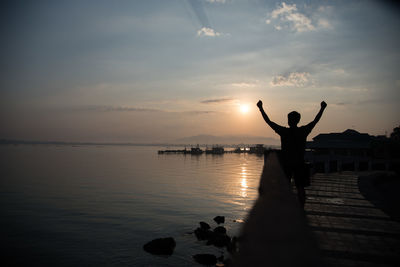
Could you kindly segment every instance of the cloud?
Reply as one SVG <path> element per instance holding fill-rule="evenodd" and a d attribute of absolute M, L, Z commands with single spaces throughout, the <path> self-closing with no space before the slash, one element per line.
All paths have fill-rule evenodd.
<path fill-rule="evenodd" d="M 164 111 L 159 109 L 145 108 L 130 107 L 118 106 L 117 106 L 97 105 L 91 105 L 87 106 L 81 106 L 73 109 L 83 111 L 90 111 L 109 112 L 162 112 Z"/>
<path fill-rule="evenodd" d="M 222 34 L 220 33 L 215 31 L 214 29 L 206 27 L 202 27 L 199 31 L 198 29 L 197 36 L 203 36 L 214 37 L 219 36 Z"/>
<path fill-rule="evenodd" d="M 291 22 L 292 22 L 293 26 L 294 29 L 298 32 L 303 32 L 315 30 L 315 28 L 312 24 L 310 19 L 304 15 L 300 13 L 294 13 L 286 15 L 286 19 Z"/>
<path fill-rule="evenodd" d="M 308 16 L 298 11 L 296 4 L 287 4 L 283 1 L 278 7 L 271 12 L 269 17 L 265 21 L 266 24 L 270 24 L 274 21 L 274 28 L 277 30 L 282 30 L 284 27 L 297 32 L 304 32 L 313 31 L 319 28 L 331 29 L 332 27 L 328 20 L 325 18 L 320 18 L 318 13 Z M 323 7 L 318 8 L 319 13 L 325 12 L 330 9 Z M 316 25 L 313 21 L 311 17 L 312 17 L 317 21 Z"/>
<path fill-rule="evenodd" d="M 331 29 L 333 28 L 329 21 L 325 19 L 321 18 L 318 21 L 318 26 L 322 28 Z"/>
<path fill-rule="evenodd" d="M 334 68 L 333 73 L 341 75 L 346 75 L 347 73 L 344 69 L 340 68 L 336 69 L 335 70 Z"/>
<path fill-rule="evenodd" d="M 356 87 L 340 86 L 333 86 L 332 85 L 331 90 L 341 91 L 350 92 L 363 93 L 371 91 L 369 88 L 361 87 Z"/>
<path fill-rule="evenodd" d="M 209 110 L 189 110 L 179 111 L 167 110 L 148 108 L 129 107 L 119 106 L 96 105 L 86 105 L 88 106 L 83 106 L 73 107 L 72 110 L 77 111 L 81 111 L 104 112 L 141 112 L 145 113 L 146 112 L 150 112 L 171 113 L 187 115 L 194 115 L 213 114 L 218 113 L 220 112 Z"/>
<path fill-rule="evenodd" d="M 179 112 L 187 115 L 196 115 L 211 114 L 220 113 L 216 111 L 204 110 L 191 110 L 193 111 L 189 111 Z"/>
<path fill-rule="evenodd" d="M 278 86 L 289 86 L 302 87 L 309 83 L 311 81 L 311 77 L 310 73 L 306 72 L 293 72 L 286 75 L 278 75 L 274 77 L 270 83 L 270 85 L 275 87 Z"/>
<path fill-rule="evenodd" d="M 334 104 L 334 105 L 340 106 L 344 106 L 352 104 L 348 102 L 341 102 Z"/>
<path fill-rule="evenodd" d="M 227 0 L 206 0 L 207 2 L 212 3 L 220 3 L 224 4 L 226 1 Z"/>
<path fill-rule="evenodd" d="M 221 98 L 217 99 L 209 99 L 201 101 L 201 103 L 206 104 L 215 104 L 231 102 L 235 101 L 235 99 L 231 98 Z"/>
<path fill-rule="evenodd" d="M 265 23 L 270 24 L 272 19 L 278 21 L 278 25 L 275 25 L 275 29 L 279 30 L 282 29 L 282 23 L 287 25 L 293 30 L 299 32 L 303 32 L 315 30 L 315 28 L 312 24 L 311 19 L 299 12 L 297 10 L 296 4 L 291 5 L 284 2 L 282 2 L 281 6 L 272 11 L 271 15 L 271 19 L 267 19 Z"/>
<path fill-rule="evenodd" d="M 340 102 L 332 104 L 329 104 L 329 105 L 337 107 L 345 107 L 349 106 L 360 105 L 365 106 L 363 105 L 378 104 L 378 105 L 382 104 L 385 100 L 381 98 L 369 98 L 367 99 L 355 101 Z"/>
<path fill-rule="evenodd" d="M 231 86 L 241 88 L 253 88 L 257 86 L 257 83 L 252 83 L 241 82 L 237 83 L 232 83 Z"/>
<path fill-rule="evenodd" d="M 274 20 L 275 19 L 279 16 L 287 14 L 290 14 L 296 11 L 297 11 L 297 9 L 296 4 L 290 5 L 290 4 L 288 5 L 284 2 L 282 2 L 282 6 L 272 11 L 271 16 Z"/>

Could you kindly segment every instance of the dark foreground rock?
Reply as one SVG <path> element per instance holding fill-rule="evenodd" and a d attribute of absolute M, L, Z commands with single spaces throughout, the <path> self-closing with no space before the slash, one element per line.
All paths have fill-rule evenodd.
<path fill-rule="evenodd" d="M 213 238 L 208 239 L 207 245 L 213 245 L 217 247 L 229 247 L 231 243 L 231 238 L 225 234 L 221 234 L 213 233 L 215 234 L 211 237 Z"/>
<path fill-rule="evenodd" d="M 176 245 L 174 238 L 170 237 L 166 238 L 161 238 L 155 239 L 149 242 L 143 246 L 143 248 L 146 252 L 157 255 L 172 255 L 175 247 Z"/>
<path fill-rule="evenodd" d="M 205 222 L 202 221 L 198 224 L 200 224 L 200 228 L 205 230 L 209 230 L 211 228 L 209 224 Z"/>
<path fill-rule="evenodd" d="M 215 233 L 210 230 L 206 230 L 202 228 L 197 228 L 194 232 L 197 239 L 200 240 L 209 240 L 214 234 Z"/>
<path fill-rule="evenodd" d="M 205 265 L 215 265 L 217 262 L 217 257 L 215 255 L 209 254 L 197 254 L 193 256 L 194 260 L 199 263 Z"/>
<path fill-rule="evenodd" d="M 225 222 L 225 217 L 223 216 L 216 216 L 214 219 L 214 221 L 218 224 L 220 224 Z"/>
<path fill-rule="evenodd" d="M 225 227 L 221 226 L 219 226 L 215 228 L 214 231 L 215 233 L 220 234 L 226 234 L 227 231 Z"/>
<path fill-rule="evenodd" d="M 226 246 L 227 248 L 231 246 L 231 239 L 226 233 L 226 229 L 223 227 L 218 227 L 213 231 L 209 230 L 205 230 L 201 228 L 197 228 L 194 232 L 196 236 L 199 241 L 206 240 L 207 240 L 207 245 L 213 245 L 217 247 L 222 247 Z"/>

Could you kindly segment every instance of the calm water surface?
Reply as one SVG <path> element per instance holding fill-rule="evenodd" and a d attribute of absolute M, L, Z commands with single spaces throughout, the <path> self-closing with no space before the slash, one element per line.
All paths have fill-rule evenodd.
<path fill-rule="evenodd" d="M 0 224 L 2 252 L 19 265 L 31 265 L 35 263 L 50 266 L 111 266 L 189 266 L 196 265 L 190 255 L 210 252 L 219 256 L 224 251 L 197 241 L 191 232 L 197 227 L 199 221 L 205 221 L 215 226 L 212 220 L 216 215 L 224 215 L 227 219 L 225 225 L 230 235 L 236 234 L 241 225 L 233 220 L 244 219 L 257 196 L 257 189 L 264 159 L 255 155 L 236 154 L 214 155 L 157 155 L 158 147 L 110 146 L 32 146 L 0 146 L 0 199 L 1 211 Z M 153 256 L 143 251 L 143 244 L 155 238 L 173 236 L 178 244 L 172 257 Z"/>

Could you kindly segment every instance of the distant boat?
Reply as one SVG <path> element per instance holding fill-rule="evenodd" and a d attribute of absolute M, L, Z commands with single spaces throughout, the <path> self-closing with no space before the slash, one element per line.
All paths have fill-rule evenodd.
<path fill-rule="evenodd" d="M 234 151 L 234 153 L 249 153 L 250 149 L 249 147 L 237 147 Z"/>
<path fill-rule="evenodd" d="M 206 152 L 206 154 L 224 154 L 225 150 L 224 152 L 224 147 L 222 146 L 214 146 L 210 149 L 207 149 Z"/>
<path fill-rule="evenodd" d="M 197 146 L 193 148 L 193 147 L 191 148 L 190 153 L 191 154 L 193 154 L 198 155 L 203 153 L 204 151 L 200 149 L 199 145 L 197 145 Z"/>

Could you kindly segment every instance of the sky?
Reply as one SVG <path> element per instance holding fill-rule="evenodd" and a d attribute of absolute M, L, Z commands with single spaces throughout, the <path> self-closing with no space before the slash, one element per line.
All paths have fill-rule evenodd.
<path fill-rule="evenodd" d="M 287 113 L 295 109 L 302 114 L 301 125 L 312 121 L 319 110 L 321 101 L 325 100 L 328 104 L 322 119 L 311 134 L 310 139 L 320 133 L 341 132 L 349 128 L 375 135 L 391 134 L 393 127 L 399 126 L 400 74 L 400 7 L 387 1 L 302 1 L 220 0 L 97 1 L 2 1 L 0 19 L 1 42 L 0 47 L 0 139 L 94 142 L 129 142 L 146 143 L 171 142 L 184 137 L 205 134 L 221 136 L 236 135 L 278 137 L 264 122 L 256 106 L 260 98 L 271 121 L 287 126 Z"/>

